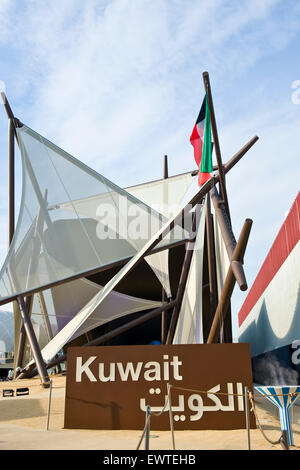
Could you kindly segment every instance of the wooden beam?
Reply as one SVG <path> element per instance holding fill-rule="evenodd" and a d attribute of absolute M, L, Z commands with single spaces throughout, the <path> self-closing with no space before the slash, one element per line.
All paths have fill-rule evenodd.
<path fill-rule="evenodd" d="M 236 263 L 242 263 L 252 225 L 252 219 L 246 219 L 238 241 L 233 253 L 230 266 L 227 273 L 222 291 L 217 309 L 214 318 L 209 335 L 207 341 L 208 344 L 214 343 L 218 342 L 221 328 L 224 322 L 226 313 L 227 313 L 229 306 L 230 299 L 233 291 L 236 280 L 232 268 L 232 264 Z"/>

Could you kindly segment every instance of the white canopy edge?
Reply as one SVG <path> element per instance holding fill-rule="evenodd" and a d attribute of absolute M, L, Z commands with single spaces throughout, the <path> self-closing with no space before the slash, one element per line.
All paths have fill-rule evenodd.
<path fill-rule="evenodd" d="M 202 301 L 202 288 L 203 266 L 204 237 L 205 229 L 205 208 L 207 197 L 205 199 L 205 203 L 202 210 L 193 253 L 185 290 L 175 333 L 173 340 L 173 344 L 196 344 L 203 343 Z"/>

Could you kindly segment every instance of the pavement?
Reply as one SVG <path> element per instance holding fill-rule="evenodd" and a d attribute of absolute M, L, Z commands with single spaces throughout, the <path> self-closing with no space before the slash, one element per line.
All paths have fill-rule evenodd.
<path fill-rule="evenodd" d="M 49 422 L 48 421 L 49 389 L 43 389 L 38 379 L 4 382 L 0 382 L 0 450 L 132 450 L 136 450 L 142 434 L 142 430 L 78 430 L 64 429 L 65 376 L 53 376 L 53 383 Z M 248 450 L 248 444 L 247 429 L 224 431 L 207 430 L 195 431 L 174 431 L 175 450 Z M 280 435 L 280 424 L 277 409 L 263 397 L 255 395 L 256 410 L 263 429 L 271 440 L 276 440 Z M 171 431 L 157 431 L 150 429 L 150 450 L 173 450 Z M 259 428 L 250 430 L 251 450 L 282 450 L 281 445 L 271 445 L 263 436 Z M 300 407 L 295 405 L 293 416 L 293 429 L 295 444 L 290 450 L 300 450 Z M 29 387 L 29 395 L 2 398 L 2 389 L 7 388 L 15 389 L 19 387 Z M 139 448 L 144 449 L 144 441 Z"/>

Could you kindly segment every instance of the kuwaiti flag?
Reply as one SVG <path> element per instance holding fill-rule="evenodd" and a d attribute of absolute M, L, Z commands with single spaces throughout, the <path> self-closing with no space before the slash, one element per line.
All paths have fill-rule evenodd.
<path fill-rule="evenodd" d="M 194 157 L 196 162 L 199 169 L 198 183 L 200 187 L 211 177 L 212 169 L 212 153 L 211 134 L 210 117 L 208 103 L 206 94 L 202 104 L 201 109 L 190 137 L 190 141 L 194 148 Z"/>

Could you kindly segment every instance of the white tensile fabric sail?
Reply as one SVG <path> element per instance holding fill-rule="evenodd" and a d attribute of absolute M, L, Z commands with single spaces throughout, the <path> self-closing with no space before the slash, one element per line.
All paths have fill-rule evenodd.
<path fill-rule="evenodd" d="M 173 340 L 173 344 L 195 344 L 203 343 L 202 310 L 202 285 L 203 263 L 204 238 L 205 226 L 205 207 L 206 203 L 205 202 L 201 212 L 194 249 L 181 306 L 177 324 Z"/>
<path fill-rule="evenodd" d="M 44 298 L 44 308 L 42 308 L 38 299 L 39 294 L 35 294 L 31 315 L 31 319 L 40 348 L 43 349 L 69 322 L 91 299 L 104 288 L 85 278 L 72 281 L 45 291 L 41 294 Z M 153 309 L 160 306 L 162 302 L 148 300 L 135 297 L 112 291 L 104 301 L 104 302 L 98 305 L 83 326 L 77 329 L 73 336 L 70 340 L 80 336 L 103 324 L 123 316 L 146 310 Z M 32 354 L 27 341 L 23 361 L 23 368 L 32 358 Z"/>
<path fill-rule="evenodd" d="M 22 196 L 19 216 L 14 238 L 0 274 L 0 303 L 13 299 L 18 295 L 49 287 L 60 281 L 69 279 L 102 267 L 106 267 L 122 260 L 127 260 L 138 252 L 166 220 L 164 216 L 154 211 L 147 205 L 103 177 L 29 128 L 24 125 L 16 130 L 22 158 L 23 176 Z M 162 244 L 173 243 L 172 236 Z"/>

